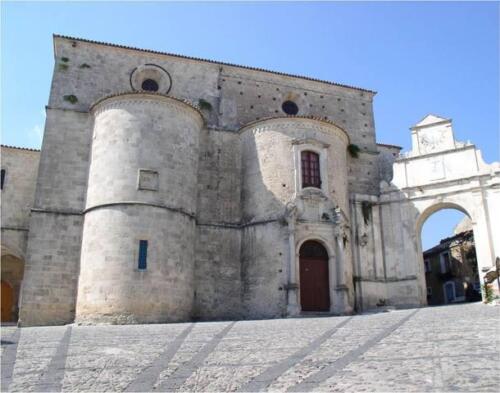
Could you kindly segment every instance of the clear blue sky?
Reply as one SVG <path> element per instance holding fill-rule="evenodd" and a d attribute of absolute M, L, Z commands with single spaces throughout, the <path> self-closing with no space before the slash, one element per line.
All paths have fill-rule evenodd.
<path fill-rule="evenodd" d="M 410 134 L 408 128 L 429 112 L 453 118 L 456 138 L 477 143 L 488 163 L 499 158 L 499 4 L 495 2 L 411 2 L 254 3 L 99 3 L 16 3 L 2 2 L 1 74 L 2 88 L 2 143 L 39 148 L 44 121 L 43 109 L 47 102 L 53 65 L 52 34 L 55 33 L 259 67 L 349 84 L 378 91 L 374 107 L 378 141 L 410 148 Z M 427 229 L 424 233 L 424 249 L 440 237 L 447 236 L 456 218 L 450 217 L 446 235 L 434 234 L 427 239 Z"/>

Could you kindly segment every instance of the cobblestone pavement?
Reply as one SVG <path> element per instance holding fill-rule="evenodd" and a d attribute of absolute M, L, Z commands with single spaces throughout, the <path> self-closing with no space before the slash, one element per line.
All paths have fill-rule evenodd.
<path fill-rule="evenodd" d="M 22 328 L 2 327 L 2 391 L 292 391 L 470 391 L 498 391 L 500 384 L 500 307 L 471 304 L 397 311 L 348 317 L 333 317 L 227 322 L 209 322 L 174 324 L 112 326 L 73 326 Z"/>

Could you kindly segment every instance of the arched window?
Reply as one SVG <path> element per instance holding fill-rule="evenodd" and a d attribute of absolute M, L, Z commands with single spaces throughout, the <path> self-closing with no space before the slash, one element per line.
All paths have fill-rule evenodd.
<path fill-rule="evenodd" d="M 147 79 L 142 82 L 142 90 L 147 91 L 151 91 L 155 92 L 158 91 L 159 87 L 157 82 L 155 80 L 151 79 Z"/>
<path fill-rule="evenodd" d="M 310 151 L 302 151 L 301 154 L 302 183 L 302 188 L 309 187 L 321 188 L 320 166 L 319 157 L 317 153 Z"/>

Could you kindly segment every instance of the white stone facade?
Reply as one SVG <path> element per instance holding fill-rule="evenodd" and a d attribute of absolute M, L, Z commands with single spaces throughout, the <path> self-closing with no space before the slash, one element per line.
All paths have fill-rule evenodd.
<path fill-rule="evenodd" d="M 457 144 L 451 132 L 451 123 L 431 115 L 413 129 L 414 150 L 406 156 L 399 156 L 400 148 L 375 142 L 372 100 L 373 91 L 255 69 L 65 37 L 55 36 L 55 68 L 31 214 L 23 213 L 29 222 L 28 243 L 23 252 L 26 264 L 20 311 L 20 324 L 107 323 L 130 323 L 183 321 L 192 319 L 267 318 L 296 315 L 302 313 L 301 248 L 306 241 L 315 241 L 327 251 L 329 314 L 348 314 L 382 304 L 406 307 L 425 305 L 426 297 L 420 242 L 420 226 L 432 212 L 447 206 L 457 207 L 472 217 L 480 268 L 491 266 L 499 252 L 500 227 L 491 217 L 499 216 L 499 165 L 485 165 L 473 145 Z M 321 183 L 316 187 L 302 187 L 301 152 L 317 153 Z M 147 268 L 138 268 L 139 242 L 147 240 Z M 299 107 L 296 116 L 287 115 L 281 105 L 289 100 Z M 141 90 L 146 80 L 154 81 L 156 93 Z M 357 146 L 360 153 L 348 154 Z"/>

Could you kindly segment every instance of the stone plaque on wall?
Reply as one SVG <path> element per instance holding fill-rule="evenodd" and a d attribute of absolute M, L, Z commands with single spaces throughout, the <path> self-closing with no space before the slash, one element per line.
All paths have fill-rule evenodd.
<path fill-rule="evenodd" d="M 443 159 L 442 157 L 436 157 L 434 158 L 433 158 L 429 161 L 430 165 L 430 180 L 439 180 L 445 178 L 445 170 L 444 166 Z"/>
<path fill-rule="evenodd" d="M 139 169 L 138 176 L 138 190 L 145 190 L 158 191 L 159 185 L 159 179 L 158 172 L 154 170 L 143 169 Z"/>

